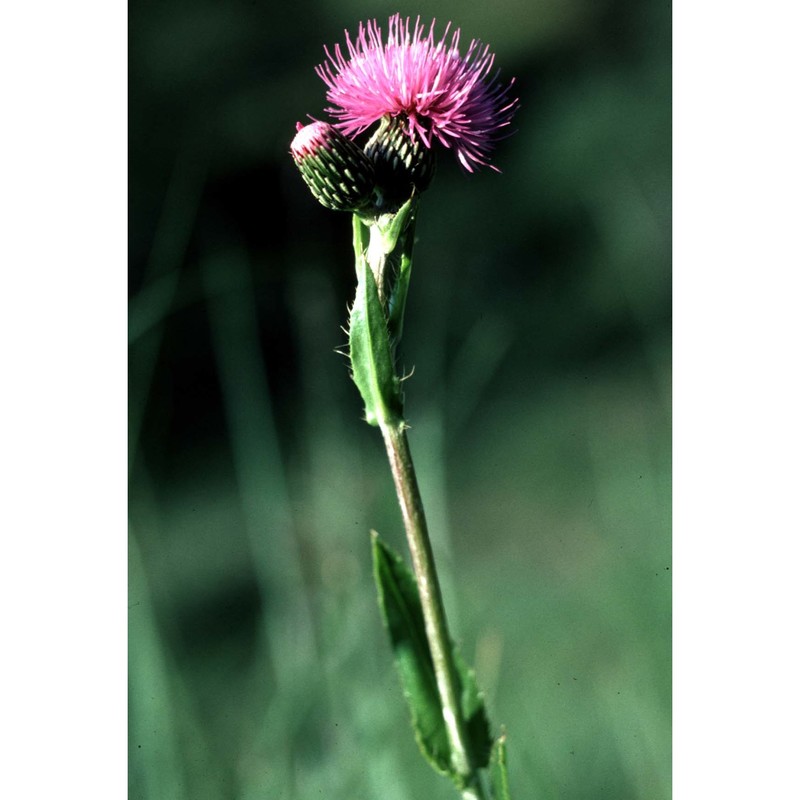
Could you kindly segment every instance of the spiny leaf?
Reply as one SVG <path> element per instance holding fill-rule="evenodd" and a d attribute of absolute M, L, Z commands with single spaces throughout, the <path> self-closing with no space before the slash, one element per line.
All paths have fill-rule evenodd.
<path fill-rule="evenodd" d="M 411 713 L 412 729 L 422 752 L 435 769 L 450 776 L 459 786 L 464 778 L 453 771 L 451 760 L 451 750 L 446 728 L 421 606 L 416 580 L 399 555 L 393 551 L 373 532 L 373 566 L 382 616 L 388 632 L 399 677 Z M 475 766 L 482 769 L 488 765 L 492 741 L 483 698 L 478 688 L 473 671 L 465 664 L 458 651 L 451 643 L 453 658 L 456 667 L 462 715 Z"/>
<path fill-rule="evenodd" d="M 474 765 L 478 768 L 485 768 L 489 763 L 492 746 L 492 739 L 486 710 L 483 695 L 479 689 L 474 672 L 464 661 L 458 649 L 453 646 L 453 655 L 461 687 L 460 699 L 463 718 L 466 726 L 466 735 L 468 739 Z"/>
<path fill-rule="evenodd" d="M 373 531 L 372 548 L 374 573 L 383 620 L 388 633 L 400 682 L 410 710 L 412 727 L 419 746 L 423 754 L 437 771 L 449 775 L 451 768 L 450 747 L 437 686 L 432 658 L 426 637 L 424 620 L 415 580 L 399 556 L 395 553 Z"/>
<path fill-rule="evenodd" d="M 394 369 L 386 318 L 379 296 L 373 273 L 367 262 L 363 246 L 362 223 L 354 214 L 354 247 L 356 251 L 356 268 L 358 283 L 355 299 L 351 310 L 349 332 L 350 356 L 353 378 L 360 392 L 365 405 L 365 417 L 368 424 L 375 425 L 400 419 L 402 415 L 399 382 Z"/>

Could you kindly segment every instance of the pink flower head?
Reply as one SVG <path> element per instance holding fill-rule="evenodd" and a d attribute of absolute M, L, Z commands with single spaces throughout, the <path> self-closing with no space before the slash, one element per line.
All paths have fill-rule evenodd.
<path fill-rule="evenodd" d="M 355 43 L 345 31 L 349 59 L 345 58 L 339 45 L 325 51 L 328 60 L 315 69 L 328 87 L 327 99 L 333 105 L 327 109 L 345 135 L 356 136 L 385 115 L 403 115 L 407 121 L 406 128 L 412 139 L 418 135 L 428 149 L 436 139 L 446 148 L 452 148 L 462 166 L 469 172 L 482 165 L 498 171 L 488 160 L 496 141 L 504 136 L 518 105 L 518 99 L 508 97 L 514 79 L 506 86 L 498 82 L 499 73 L 489 77 L 494 58 L 487 45 L 473 39 L 463 57 L 459 52 L 460 29 L 453 31 L 448 45 L 449 22 L 440 41 L 434 41 L 433 22 L 426 35 L 418 17 L 412 35 L 409 18 L 403 19 L 396 14 L 389 19 L 389 33 L 385 44 L 377 20 L 361 23 Z"/>

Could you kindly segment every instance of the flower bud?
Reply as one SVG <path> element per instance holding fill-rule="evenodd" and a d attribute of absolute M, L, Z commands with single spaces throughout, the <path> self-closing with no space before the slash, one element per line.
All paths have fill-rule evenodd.
<path fill-rule="evenodd" d="M 379 128 L 366 145 L 364 151 L 373 164 L 379 189 L 390 199 L 404 201 L 411 195 L 412 187 L 418 192 L 424 192 L 429 186 L 435 173 L 435 153 L 421 138 L 418 134 L 409 133 L 406 117 L 401 114 L 395 116 L 387 115 L 383 117 Z"/>
<path fill-rule="evenodd" d="M 297 132 L 291 145 L 291 154 L 302 176 L 315 198 L 324 206 L 332 210 L 353 211 L 362 208 L 370 202 L 375 185 L 375 175 L 373 166 L 359 147 L 326 122 L 315 122 L 305 126 L 297 122 Z"/>

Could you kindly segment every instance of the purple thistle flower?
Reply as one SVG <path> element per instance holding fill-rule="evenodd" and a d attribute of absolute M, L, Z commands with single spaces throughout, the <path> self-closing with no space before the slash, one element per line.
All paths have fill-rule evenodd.
<path fill-rule="evenodd" d="M 405 127 L 413 141 L 417 135 L 428 149 L 436 139 L 446 148 L 452 148 L 462 166 L 469 172 L 480 166 L 498 169 L 489 163 L 489 155 L 497 140 L 503 138 L 520 101 L 508 95 L 514 79 L 507 86 L 499 83 L 499 73 L 488 77 L 495 58 L 487 46 L 473 39 L 463 57 L 459 52 L 460 29 L 455 29 L 448 44 L 449 22 L 440 41 L 436 42 L 432 23 L 427 34 L 418 17 L 412 34 L 409 19 L 396 14 L 389 19 L 389 33 L 385 44 L 376 19 L 360 25 L 355 43 L 345 31 L 349 59 L 345 57 L 339 45 L 325 51 L 328 60 L 316 68 L 317 73 L 328 86 L 327 99 L 333 105 L 326 110 L 338 121 L 337 125 L 346 136 L 355 136 L 383 117 L 401 115 L 408 121 Z"/>

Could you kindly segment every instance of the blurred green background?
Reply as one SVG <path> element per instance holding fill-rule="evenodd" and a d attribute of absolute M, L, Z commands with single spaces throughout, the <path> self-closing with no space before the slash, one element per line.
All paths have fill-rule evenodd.
<path fill-rule="evenodd" d="M 368 533 L 372 527 L 405 553 L 401 522 L 378 432 L 361 422 L 361 403 L 338 349 L 354 285 L 349 216 L 324 210 L 310 197 L 287 152 L 296 121 L 324 114 L 324 86 L 312 70 L 358 21 L 399 12 L 461 26 L 463 36 L 490 43 L 505 79 L 515 76 L 522 103 L 513 137 L 501 143 L 493 160 L 504 172 L 466 176 L 445 157 L 422 206 L 403 351 L 410 433 L 455 636 L 485 690 L 492 723 L 508 728 L 511 787 L 517 800 L 660 800 L 671 795 L 671 7 L 661 0 L 500 0 L 492 5 L 301 0 L 290 4 L 227 0 L 135 0 L 130 4 L 129 695 L 129 783 L 131 800 L 363 798 L 444 800 L 456 796 L 448 781 L 432 772 L 417 751 L 375 602 Z"/>

